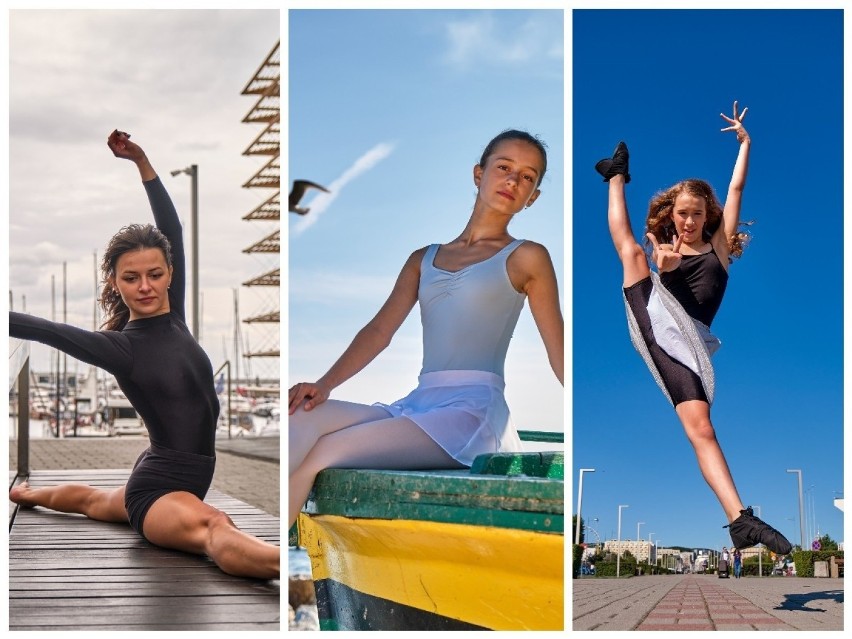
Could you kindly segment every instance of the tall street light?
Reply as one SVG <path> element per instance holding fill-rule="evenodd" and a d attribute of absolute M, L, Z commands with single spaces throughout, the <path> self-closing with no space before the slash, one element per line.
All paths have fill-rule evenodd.
<path fill-rule="evenodd" d="M 618 543 L 617 566 L 617 577 L 620 577 L 620 558 L 622 550 L 620 544 L 621 538 L 621 531 L 622 509 L 630 506 L 628 505 L 618 505 Z"/>
<path fill-rule="evenodd" d="M 577 504 L 577 518 L 575 530 L 575 544 L 579 546 L 580 540 L 581 516 L 583 481 L 583 474 L 586 472 L 595 472 L 595 469 L 587 469 L 579 469 L 578 495 Z"/>
<path fill-rule="evenodd" d="M 806 537 L 810 549 L 812 546 L 812 542 L 818 538 L 815 516 L 814 501 L 814 491 L 815 485 L 811 485 L 805 492 L 806 533 Z"/>
<path fill-rule="evenodd" d="M 637 531 L 636 540 L 639 541 L 640 541 L 640 527 L 646 522 L 637 522 Z"/>
<path fill-rule="evenodd" d="M 805 543 L 805 530 L 804 513 L 803 496 L 802 475 L 802 471 L 799 469 L 787 469 L 787 473 L 796 473 L 798 476 L 798 484 L 800 523 L 801 545 L 801 550 L 806 550 Z"/>
<path fill-rule="evenodd" d="M 191 177 L 191 217 L 192 239 L 191 247 L 192 259 L 191 269 L 192 275 L 192 334 L 196 341 L 199 339 L 199 296 L 198 257 L 198 166 L 194 164 L 186 168 L 170 171 L 173 177 L 184 173 Z"/>

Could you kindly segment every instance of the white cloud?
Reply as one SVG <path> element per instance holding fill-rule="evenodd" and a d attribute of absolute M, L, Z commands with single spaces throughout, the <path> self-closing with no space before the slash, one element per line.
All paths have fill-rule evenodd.
<path fill-rule="evenodd" d="M 214 362 L 221 359 L 222 342 L 233 340 L 233 306 L 231 291 L 250 279 L 279 265 L 278 255 L 270 255 L 263 261 L 242 251 L 281 225 L 241 219 L 275 191 L 241 187 L 270 158 L 241 155 L 263 127 L 241 121 L 258 98 L 240 93 L 279 38 L 279 11 L 156 10 L 152 11 L 16 10 L 9 15 L 9 196 L 8 242 L 9 284 L 16 307 L 42 317 L 51 317 L 51 276 L 55 278 L 58 299 L 62 308 L 63 263 L 67 263 L 67 322 L 88 328 L 91 324 L 94 277 L 93 253 L 101 254 L 109 238 L 126 223 L 151 221 L 150 209 L 136 169 L 128 162 L 116 160 L 106 147 L 106 137 L 113 128 L 126 129 L 147 152 L 177 207 L 188 240 L 190 232 L 190 181 L 185 175 L 170 177 L 168 171 L 196 163 L 199 167 L 199 281 L 204 310 L 203 336 Z M 244 317 L 256 314 L 253 297 L 246 294 L 239 310 Z M 245 334 L 256 329 L 242 326 Z"/>
<path fill-rule="evenodd" d="M 360 157 L 327 187 L 330 193 L 321 192 L 312 199 L 308 205 L 309 213 L 299 220 L 292 229 L 292 234 L 297 236 L 316 223 L 320 215 L 325 212 L 337 197 L 344 186 L 371 169 L 393 152 L 395 145 L 391 143 L 379 143 Z"/>
<path fill-rule="evenodd" d="M 526 65 L 533 71 L 550 61 L 561 61 L 563 56 L 563 45 L 562 20 L 553 20 L 553 14 L 549 12 L 535 12 L 512 30 L 504 29 L 505 22 L 498 24 L 490 12 L 478 12 L 466 20 L 447 22 L 446 33 L 449 46 L 443 61 L 457 70 L 469 70 L 478 65 L 508 64 L 515 67 Z"/>

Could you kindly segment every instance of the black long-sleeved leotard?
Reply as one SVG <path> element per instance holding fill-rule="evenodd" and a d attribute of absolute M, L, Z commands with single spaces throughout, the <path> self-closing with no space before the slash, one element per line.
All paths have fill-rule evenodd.
<path fill-rule="evenodd" d="M 150 202 L 156 225 L 168 239 L 172 248 L 173 272 L 168 294 L 170 310 L 167 314 L 129 321 L 121 331 L 90 331 L 10 311 L 9 324 L 12 337 L 40 342 L 60 350 L 82 361 L 100 367 L 115 376 L 119 386 L 145 422 L 152 444 L 164 448 L 210 456 L 215 456 L 215 432 L 220 406 L 215 390 L 212 367 L 209 358 L 192 336 L 185 322 L 185 261 L 181 226 L 175 208 L 159 177 L 143 183 Z"/>

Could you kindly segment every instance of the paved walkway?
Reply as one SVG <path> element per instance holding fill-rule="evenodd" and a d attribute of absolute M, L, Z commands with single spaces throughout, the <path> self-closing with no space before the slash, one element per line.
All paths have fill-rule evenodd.
<path fill-rule="evenodd" d="M 843 579 L 780 577 L 723 579 L 710 575 L 660 575 L 622 579 L 604 578 L 588 578 L 573 580 L 573 630 L 843 630 Z"/>
<path fill-rule="evenodd" d="M 217 463 L 212 486 L 216 490 L 256 507 L 276 517 L 280 517 L 280 437 L 218 439 L 216 443 L 217 451 Z M 59 439 L 31 439 L 30 444 L 30 467 L 34 470 L 99 469 L 131 469 L 140 453 L 149 445 L 149 439 L 142 437 L 82 437 Z M 10 470 L 14 472 L 17 462 L 16 441 L 9 441 Z"/>

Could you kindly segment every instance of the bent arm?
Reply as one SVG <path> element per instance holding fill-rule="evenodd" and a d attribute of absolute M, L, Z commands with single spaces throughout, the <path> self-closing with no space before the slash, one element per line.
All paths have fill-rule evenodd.
<path fill-rule="evenodd" d="M 291 415 L 306 399 L 305 409 L 309 410 L 327 399 L 331 391 L 362 370 L 391 343 L 393 337 L 417 301 L 420 273 L 420 265 L 424 249 L 419 249 L 410 256 L 403 267 L 391 293 L 379 312 L 361 329 L 341 356 L 315 384 L 298 384 L 290 389 L 289 403 Z"/>
<path fill-rule="evenodd" d="M 130 135 L 122 131 L 114 130 L 108 137 L 108 146 L 115 156 L 133 162 L 137 167 L 149 200 L 156 226 L 168 239 L 171 247 L 173 271 L 169 291 L 170 310 L 185 318 L 185 259 L 182 228 L 175 206 L 141 146 L 130 140 Z"/>
<path fill-rule="evenodd" d="M 103 369 L 113 374 L 126 374 L 132 366 L 132 354 L 129 342 L 121 333 L 112 331 L 89 331 L 65 324 L 58 323 L 22 313 L 9 312 L 9 333 L 10 337 L 39 342 L 60 350 L 75 358 Z"/>
<path fill-rule="evenodd" d="M 523 284 L 522 289 L 528 298 L 531 312 L 544 344 L 550 366 L 560 383 L 564 385 L 564 321 L 559 301 L 557 280 L 551 258 L 546 248 L 534 242 L 526 242 L 512 255 L 518 258 L 514 263 L 510 257 L 510 268 L 517 273 L 523 273 Z"/>
<path fill-rule="evenodd" d="M 157 228 L 164 234 L 169 241 L 171 249 L 173 269 L 169 291 L 170 310 L 185 318 L 185 295 L 186 281 L 185 256 L 182 227 L 174 205 L 160 178 L 155 174 L 151 180 L 145 181 L 143 170 L 140 166 L 140 172 L 143 176 L 143 185 L 147 194 Z"/>

